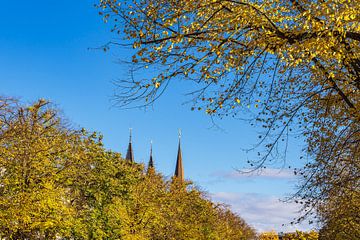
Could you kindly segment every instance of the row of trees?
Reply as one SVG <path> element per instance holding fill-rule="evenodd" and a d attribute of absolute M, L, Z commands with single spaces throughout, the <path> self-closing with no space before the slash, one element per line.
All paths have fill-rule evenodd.
<path fill-rule="evenodd" d="M 307 232 L 297 231 L 296 232 L 290 233 L 280 234 L 280 238 L 279 235 L 279 234 L 275 232 L 265 232 L 260 234 L 259 236 L 259 240 L 303 240 L 318 240 L 318 233 L 314 231 Z"/>
<path fill-rule="evenodd" d="M 105 150 L 101 141 L 101 136 L 95 133 L 89 133 L 84 130 L 73 130 L 60 118 L 58 113 L 47 101 L 41 100 L 32 105 L 25 106 L 12 99 L 0 98 L 0 238 L 5 239 L 157 239 L 254 239 L 255 232 L 238 216 L 230 211 L 227 207 L 213 203 L 191 183 L 180 182 L 176 179 L 166 180 L 151 168 L 145 173 L 142 165 L 123 160 L 119 153 Z"/>
<path fill-rule="evenodd" d="M 146 106 L 153 103 L 167 89 L 174 78 L 191 82 L 193 104 L 192 109 L 203 111 L 213 117 L 240 116 L 252 117 L 255 123 L 263 127 L 264 131 L 260 136 L 259 158 L 250 163 L 257 168 L 264 168 L 269 162 L 286 157 L 289 136 L 305 139 L 304 154 L 310 161 L 300 172 L 303 179 L 294 198 L 303 205 L 304 214 L 299 221 L 316 212 L 317 219 L 323 226 L 321 234 L 326 239 L 359 239 L 359 210 L 360 182 L 360 36 L 360 1 L 332 0 L 327 1 L 315 0 L 200 0 L 100 0 L 98 6 L 105 21 L 113 23 L 113 30 L 126 39 L 110 43 L 104 47 L 132 45 L 135 51 L 132 61 L 132 78 L 119 81 L 118 102 L 120 106 Z M 136 74 L 139 70 L 148 72 L 148 78 Z"/>

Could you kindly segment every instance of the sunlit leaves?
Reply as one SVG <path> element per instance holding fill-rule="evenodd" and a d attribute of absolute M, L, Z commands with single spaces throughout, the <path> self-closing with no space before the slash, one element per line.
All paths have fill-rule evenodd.
<path fill-rule="evenodd" d="M 71 132 L 62 128 L 54 110 L 48 107 L 48 101 L 41 100 L 26 108 L 14 106 L 8 106 L 0 110 L 2 120 L 0 135 L 1 147 L 0 168 L 2 172 L 0 178 L 0 228 L 1 236 L 17 238 L 30 238 L 36 234 L 47 234 L 48 238 L 53 238 L 59 230 L 65 236 L 69 236 L 71 227 L 75 222 L 75 210 L 71 208 L 67 200 L 68 189 L 62 183 L 62 176 L 57 173 L 63 170 L 67 164 L 66 157 L 72 147 L 69 143 L 74 140 Z"/>
<path fill-rule="evenodd" d="M 192 0 L 180 1 L 166 0 L 156 1 L 134 0 L 122 1 L 121 7 L 116 0 L 100 1 L 98 6 L 105 16 L 115 22 L 120 21 L 124 24 L 121 28 L 117 25 L 113 28 L 125 33 L 126 40 L 133 43 L 137 51 L 132 60 L 137 69 L 154 76 L 141 80 L 141 84 L 134 84 L 134 81 L 122 81 L 124 91 L 117 95 L 120 106 L 127 106 L 135 103 L 149 105 L 158 98 L 171 80 L 175 78 L 194 81 L 192 96 L 193 101 L 192 110 L 198 109 L 214 117 L 239 116 L 250 115 L 264 130 L 259 144 L 265 148 L 259 152 L 259 159 L 251 164 L 260 168 L 270 161 L 286 156 L 287 139 L 291 132 L 306 139 L 305 154 L 316 163 L 305 170 L 315 174 L 304 174 L 304 176 L 319 176 L 319 181 L 309 181 L 301 188 L 302 196 L 313 200 L 309 206 L 321 202 L 335 184 L 337 178 L 350 179 L 354 185 L 358 186 L 360 101 L 360 5 L 358 1 L 337 0 L 323 1 L 248 1 L 208 0 L 202 1 Z M 338 162 L 344 162 L 346 171 L 351 171 L 350 177 L 333 175 Z M 157 82 L 151 81 L 155 77 Z"/>
<path fill-rule="evenodd" d="M 184 182 L 174 179 L 166 180 L 153 169 L 145 174 L 141 165 L 123 160 L 119 153 L 105 150 L 101 141 L 102 135 L 95 132 L 90 133 L 83 129 L 79 131 L 68 129 L 56 111 L 45 99 L 28 106 L 23 106 L 13 99 L 0 98 L 0 237 L 8 239 L 57 239 L 61 238 L 78 239 L 157 239 L 161 240 L 176 239 L 252 239 L 256 236 L 254 230 L 246 224 L 244 220 L 234 214 L 226 207 L 212 203 L 209 199 L 190 182 Z"/>

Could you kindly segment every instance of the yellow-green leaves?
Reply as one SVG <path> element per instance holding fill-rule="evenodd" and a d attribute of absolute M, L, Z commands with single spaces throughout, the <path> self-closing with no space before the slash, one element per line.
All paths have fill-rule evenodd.
<path fill-rule="evenodd" d="M 15 239 L 56 239 L 60 238 L 79 239 L 138 239 L 146 240 L 157 239 L 161 240 L 176 239 L 235 239 L 252 237 L 256 234 L 241 218 L 230 212 L 227 208 L 215 205 L 190 183 L 185 183 L 174 180 L 166 180 L 153 169 L 144 174 L 143 166 L 123 160 L 119 153 L 104 150 L 101 142 L 102 136 L 97 133 L 89 133 L 85 130 L 75 131 L 66 128 L 57 114 L 47 101 L 41 100 L 30 106 L 20 106 L 14 101 L 0 98 L 0 136 L 0 238 Z"/>
<path fill-rule="evenodd" d="M 48 107 L 48 101 L 40 100 L 31 106 L 25 108 L 21 107 L 6 108 L 0 110 L 1 116 L 5 120 L 1 125 L 0 138 L 1 144 L 0 169 L 3 169 L 0 180 L 0 188 L 2 193 L 0 197 L 0 235 L 4 237 L 21 238 L 20 236 L 33 239 L 38 234 L 47 234 L 49 238 L 54 238 L 58 229 L 62 229 L 63 236 L 69 236 L 71 227 L 75 221 L 75 210 L 68 205 L 69 197 L 67 188 L 62 184 L 60 172 L 66 165 L 66 155 L 72 147 L 70 143 L 73 138 L 70 132 L 62 128 L 54 110 Z"/>
<path fill-rule="evenodd" d="M 245 1 L 206 0 L 202 1 L 190 0 L 128 0 L 119 8 L 116 0 L 100 1 L 99 6 L 124 23 L 123 30 L 129 41 L 135 43 L 139 54 L 134 54 L 133 62 L 139 71 L 146 71 L 149 77 L 144 79 L 133 81 L 123 81 L 127 90 L 124 94 L 118 94 L 119 105 L 138 104 L 152 104 L 162 92 L 159 87 L 152 79 L 158 79 L 164 87 L 172 79 L 178 78 L 193 81 L 191 93 L 194 100 L 193 109 L 200 109 L 213 117 L 239 116 L 249 112 L 256 123 L 263 127 L 266 134 L 260 141 L 265 149 L 255 164 L 260 168 L 276 155 L 286 156 L 288 135 L 292 128 L 296 128 L 298 134 L 305 138 L 304 154 L 317 163 L 307 170 L 313 174 L 303 176 L 318 176 L 306 180 L 306 186 L 301 186 L 303 196 L 310 199 L 306 209 L 312 209 L 324 202 L 323 198 L 339 185 L 335 180 L 339 178 L 336 165 L 340 160 L 346 168 L 347 174 L 340 175 L 342 180 L 352 181 L 352 185 L 358 185 L 359 159 L 358 153 L 360 112 L 360 1 L 340 0 L 318 1 L 265 1 L 261 0 Z M 316 195 L 319 191 L 323 196 Z"/>

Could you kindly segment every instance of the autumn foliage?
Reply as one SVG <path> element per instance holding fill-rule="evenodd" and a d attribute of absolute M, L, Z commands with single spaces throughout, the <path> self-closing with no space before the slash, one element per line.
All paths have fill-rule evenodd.
<path fill-rule="evenodd" d="M 313 231 L 308 232 L 296 231 L 297 232 L 289 233 L 282 234 L 281 239 L 284 240 L 318 240 L 319 238 L 319 234 L 317 232 Z"/>
<path fill-rule="evenodd" d="M 277 233 L 274 231 L 270 232 L 264 232 L 259 234 L 258 239 L 259 240 L 318 240 L 319 235 L 317 232 L 313 231 L 306 232 L 298 231 L 290 233 Z"/>
<path fill-rule="evenodd" d="M 270 232 L 264 232 L 260 234 L 258 239 L 261 240 L 279 240 L 279 238 L 278 233 L 277 233 L 274 231 Z"/>
<path fill-rule="evenodd" d="M 166 180 L 154 170 L 145 173 L 142 165 L 128 162 L 122 159 L 119 153 L 105 150 L 101 141 L 102 136 L 96 133 L 89 133 L 84 130 L 73 130 L 60 118 L 58 113 L 47 101 L 41 100 L 32 105 L 23 106 L 15 100 L 0 98 L 0 238 L 7 239 L 165 239 L 251 239 L 255 236 L 254 231 L 240 217 L 233 213 L 226 207 L 212 202 L 190 182 L 183 183 L 176 180 Z"/>
<path fill-rule="evenodd" d="M 214 118 L 227 116 L 253 118 L 252 123 L 264 128 L 259 137 L 258 158 L 249 163 L 259 169 L 271 162 L 286 158 L 289 137 L 298 137 L 305 140 L 303 154 L 308 160 L 304 168 L 295 172 L 303 178 L 295 197 L 303 206 L 304 213 L 298 220 L 315 219 L 325 226 L 322 233 L 342 231 L 346 239 L 359 239 L 359 212 L 352 211 L 358 207 L 359 194 L 360 112 L 360 1 L 344 0 L 315 1 L 305 0 L 276 0 L 272 1 L 252 0 L 100 0 L 98 6 L 105 21 L 111 23 L 114 31 L 124 39 L 106 44 L 105 49 L 111 47 L 132 46 L 134 50 L 131 69 L 131 78 L 120 80 L 117 96 L 119 106 L 146 106 L 153 103 L 170 87 L 173 80 L 180 80 L 189 86 L 192 103 L 191 109 L 202 111 Z"/>

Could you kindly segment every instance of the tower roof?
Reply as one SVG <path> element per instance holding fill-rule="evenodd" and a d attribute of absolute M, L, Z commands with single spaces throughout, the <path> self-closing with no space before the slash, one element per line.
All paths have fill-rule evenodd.
<path fill-rule="evenodd" d="M 130 128 L 129 144 L 128 147 L 126 156 L 126 160 L 131 161 L 129 162 L 134 162 L 134 155 L 132 145 L 132 129 Z"/>
<path fill-rule="evenodd" d="M 148 166 L 148 171 L 152 168 L 153 169 L 154 168 L 154 164 L 152 152 L 152 141 L 151 141 L 150 156 Z"/>
<path fill-rule="evenodd" d="M 179 130 L 179 140 L 178 149 L 177 160 L 176 165 L 175 172 L 174 176 L 178 178 L 181 181 L 185 180 L 184 179 L 184 172 L 182 159 L 181 142 L 181 133 Z"/>

